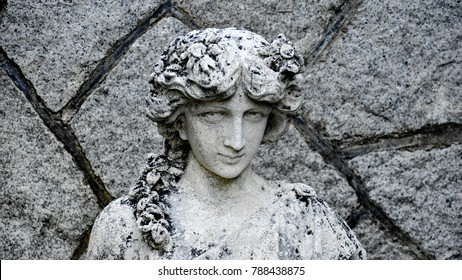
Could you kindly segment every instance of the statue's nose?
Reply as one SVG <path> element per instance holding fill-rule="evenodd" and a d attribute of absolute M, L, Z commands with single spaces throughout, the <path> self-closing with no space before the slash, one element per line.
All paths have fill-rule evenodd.
<path fill-rule="evenodd" d="M 231 148 L 236 151 L 240 151 L 241 150 L 245 147 L 246 143 L 243 131 L 243 123 L 242 118 L 237 118 L 237 119 L 233 121 L 232 127 L 229 131 L 227 136 L 224 141 L 224 145 Z"/>

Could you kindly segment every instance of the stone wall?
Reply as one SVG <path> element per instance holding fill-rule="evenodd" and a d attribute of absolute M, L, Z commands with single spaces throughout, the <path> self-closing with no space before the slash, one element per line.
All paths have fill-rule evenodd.
<path fill-rule="evenodd" d="M 462 52 L 462 6 L 460 1 L 446 0 L 401 1 L 349 0 L 294 1 L 260 0 L 217 1 L 213 0 L 155 1 L 104 0 L 100 1 L 45 0 L 4 1 L 0 2 L 0 108 L 1 122 L 0 259 L 78 259 L 85 250 L 92 224 L 99 211 L 113 199 L 124 194 L 135 180 L 148 153 L 159 151 L 162 141 L 153 123 L 146 118 L 144 97 L 149 88 L 147 78 L 165 45 L 176 36 L 196 28 L 233 26 L 246 28 L 272 40 L 281 32 L 294 42 L 306 60 L 305 102 L 301 114 L 292 120 L 292 127 L 280 141 L 263 146 L 254 167 L 266 178 L 305 182 L 310 185 L 347 220 L 373 259 L 462 259 L 462 96 L 461 92 Z"/>

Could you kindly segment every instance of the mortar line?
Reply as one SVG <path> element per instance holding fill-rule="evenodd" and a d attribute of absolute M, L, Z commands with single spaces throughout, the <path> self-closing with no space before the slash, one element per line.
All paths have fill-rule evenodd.
<path fill-rule="evenodd" d="M 422 259 L 434 259 L 435 257 L 423 251 L 420 247 L 408 234 L 403 231 L 388 217 L 386 213 L 371 200 L 365 190 L 365 186 L 360 177 L 349 168 L 346 162 L 336 156 L 341 153 L 335 149 L 330 141 L 326 139 L 311 126 L 306 123 L 301 117 L 297 117 L 292 120 L 293 124 L 302 135 L 305 141 L 311 149 L 319 153 L 323 158 L 326 163 L 331 164 L 346 178 L 349 184 L 354 190 L 360 203 L 365 207 L 383 224 L 405 244 L 410 248 L 417 258 Z M 352 0 L 343 4 L 339 13 L 327 29 L 327 31 L 320 41 L 311 49 L 305 57 L 305 66 L 310 69 L 332 44 L 338 36 L 342 27 L 349 23 L 351 19 L 356 13 L 357 10 L 362 3 L 362 0 Z"/>
<path fill-rule="evenodd" d="M 191 15 L 189 14 L 182 8 L 177 5 L 176 1 L 174 1 L 170 11 L 172 16 L 190 28 L 191 30 L 204 28 L 205 24 L 204 22 L 197 23 L 197 22 L 193 20 Z"/>
<path fill-rule="evenodd" d="M 37 93 L 31 82 L 26 78 L 17 64 L 7 56 L 6 52 L 0 47 L 0 64 L 15 85 L 25 96 L 44 123 L 71 156 L 77 167 L 83 174 L 91 189 L 95 196 L 100 207 L 103 208 L 114 199 L 106 189 L 103 182 L 94 171 L 81 146 L 73 130 L 54 115 L 52 111 L 47 107 L 42 99 Z"/>
<path fill-rule="evenodd" d="M 73 253 L 70 259 L 73 260 L 79 260 L 85 252 L 88 246 L 89 241 L 92 229 L 92 226 L 91 226 L 85 230 L 81 235 L 79 239 L 79 243 Z"/>
<path fill-rule="evenodd" d="M 416 241 L 412 239 L 409 235 L 396 225 L 392 219 L 377 205 L 371 200 L 366 190 L 365 185 L 360 176 L 356 174 L 347 164 L 344 160 L 337 156 L 338 152 L 332 147 L 332 143 L 317 132 L 313 127 L 300 117 L 296 117 L 292 119 L 292 123 L 301 134 L 305 141 L 312 150 L 318 152 L 323 158 L 326 163 L 334 166 L 340 174 L 342 174 L 346 179 L 355 192 L 361 205 L 362 205 L 371 211 L 374 216 L 411 249 L 417 258 L 422 259 L 435 259 L 435 257 L 424 251 Z"/>
<path fill-rule="evenodd" d="M 390 150 L 413 149 L 441 148 L 448 147 L 453 144 L 458 144 L 462 143 L 462 124 L 452 123 L 444 123 L 446 124 L 432 125 L 428 125 L 418 129 L 399 134 L 391 134 L 368 138 L 358 140 L 349 142 L 347 141 L 340 141 L 332 145 L 339 151 L 339 155 L 344 159 L 350 159 L 373 152 Z"/>
<path fill-rule="evenodd" d="M 88 78 L 83 82 L 77 92 L 57 114 L 62 119 L 64 123 L 69 123 L 79 110 L 86 100 L 100 84 L 104 82 L 107 76 L 125 55 L 133 43 L 150 29 L 154 25 L 168 14 L 172 5 L 171 0 L 165 1 L 157 7 L 142 20 L 138 24 L 135 28 L 120 39 L 109 49 L 105 56 L 98 64 L 90 74 Z"/>
<path fill-rule="evenodd" d="M 305 61 L 305 66 L 310 69 L 318 60 L 321 56 L 335 40 L 335 39 L 339 33 L 341 28 L 347 24 L 348 24 L 352 17 L 355 15 L 356 11 L 361 4 L 363 0 L 347 0 L 343 5 L 340 10 L 338 14 L 334 19 L 327 29 L 324 35 L 316 45 L 309 50 L 307 55 L 304 55 Z"/>

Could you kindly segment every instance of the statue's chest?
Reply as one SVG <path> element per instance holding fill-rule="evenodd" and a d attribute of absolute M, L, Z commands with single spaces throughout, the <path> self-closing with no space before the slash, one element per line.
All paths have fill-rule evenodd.
<path fill-rule="evenodd" d="M 242 215 L 237 212 L 220 212 L 212 210 L 206 211 L 196 211 L 193 210 L 180 216 L 176 215 L 174 217 L 173 223 L 175 230 L 174 236 L 176 247 L 180 247 L 189 252 L 182 252 L 190 254 L 192 258 L 196 257 L 217 245 L 228 241 L 239 233 L 247 232 L 252 230 L 248 224 L 248 220 L 253 216 Z"/>
<path fill-rule="evenodd" d="M 211 213 L 211 217 L 194 217 L 192 216 L 187 219 L 184 217 L 178 217 L 177 223 L 174 220 L 175 230 L 174 238 L 175 242 L 175 258 L 180 259 L 192 259 L 196 258 L 203 259 L 277 259 L 279 252 L 280 236 L 279 232 L 281 227 L 277 204 L 269 207 L 261 207 L 248 215 L 244 215 L 247 213 L 237 213 L 223 214 Z"/>

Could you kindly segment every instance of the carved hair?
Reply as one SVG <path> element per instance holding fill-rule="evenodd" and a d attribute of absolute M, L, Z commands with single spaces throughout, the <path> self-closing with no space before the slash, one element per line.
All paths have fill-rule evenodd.
<path fill-rule="evenodd" d="M 154 248 L 168 252 L 174 247 L 171 235 L 172 229 L 168 207 L 165 203 L 165 197 L 175 188 L 183 173 L 186 165 L 186 157 L 189 151 L 189 145 L 180 139 L 175 124 L 182 112 L 181 108 L 192 101 L 224 100 L 232 96 L 240 85 L 250 99 L 273 104 L 273 109 L 269 117 L 263 141 L 271 141 L 277 139 L 287 128 L 287 115 L 295 112 L 301 106 L 302 98 L 299 87 L 304 69 L 303 58 L 296 52 L 292 43 L 281 34 L 270 44 L 260 36 L 244 29 L 227 28 L 225 29 L 209 29 L 192 31 L 184 36 L 175 38 L 161 56 L 150 79 L 153 88 L 148 99 L 148 117 L 158 123 L 159 133 L 165 137 L 164 154 L 157 157 L 150 156 L 146 168 L 142 171 L 139 180 L 130 193 L 133 203 L 136 203 L 136 215 L 138 227 L 142 231 L 145 241 Z"/>

